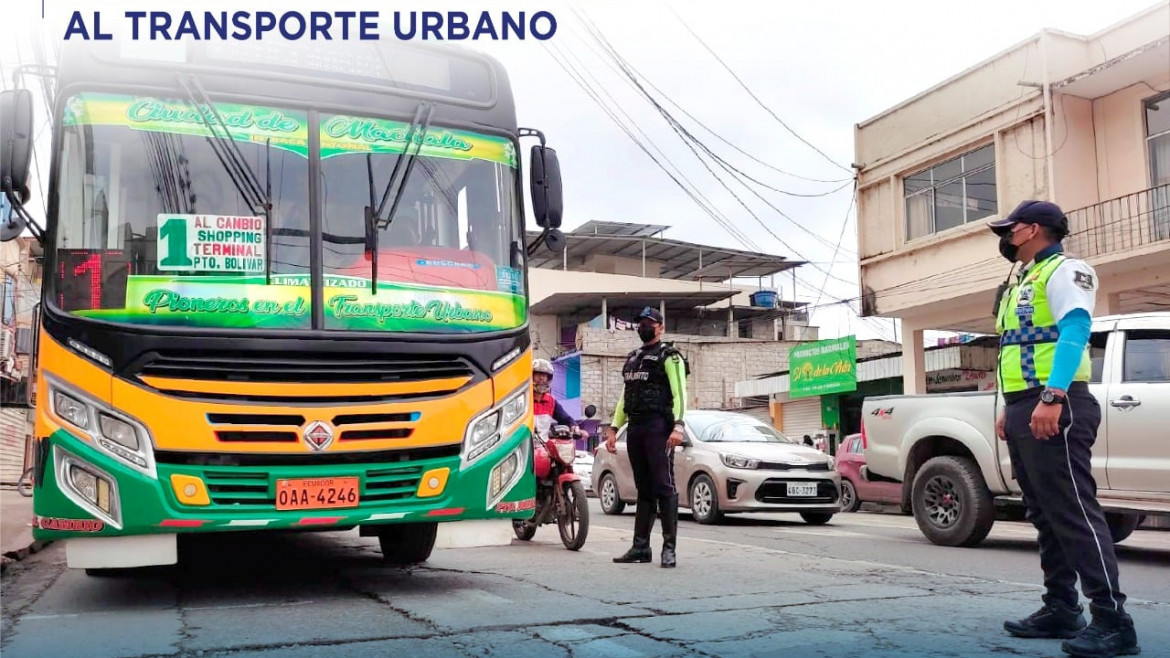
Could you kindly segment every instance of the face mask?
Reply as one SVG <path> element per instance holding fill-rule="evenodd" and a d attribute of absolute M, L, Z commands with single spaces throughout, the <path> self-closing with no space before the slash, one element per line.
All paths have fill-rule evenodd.
<path fill-rule="evenodd" d="M 656 329 L 651 326 L 642 326 L 637 329 L 638 334 L 643 343 L 647 343 L 653 340 L 656 336 Z"/>
<path fill-rule="evenodd" d="M 536 393 L 542 395 L 546 393 L 551 389 L 550 384 L 536 384 L 534 383 L 533 387 Z"/>
<path fill-rule="evenodd" d="M 1011 242 L 1012 235 L 1008 234 L 1001 237 L 999 243 L 999 251 L 1002 256 L 1003 257 L 1010 262 L 1017 262 L 1019 247 Z"/>

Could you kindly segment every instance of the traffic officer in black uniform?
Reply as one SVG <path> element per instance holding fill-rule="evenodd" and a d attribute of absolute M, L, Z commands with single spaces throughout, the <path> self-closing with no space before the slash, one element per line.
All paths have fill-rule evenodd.
<path fill-rule="evenodd" d="M 1088 344 L 1098 282 L 1094 271 L 1086 262 L 1064 255 L 1060 241 L 1068 234 L 1067 218 L 1055 203 L 1026 200 L 1005 218 L 989 225 L 1000 238 L 1000 252 L 1008 261 L 1025 263 L 1013 284 L 1006 287 L 996 305 L 996 328 L 1000 337 L 998 381 L 1006 405 L 995 423 L 998 437 L 1005 440 L 1031 523 L 1037 528 L 1046 595 L 1043 608 L 1025 619 L 1005 622 L 1004 628 L 1014 636 L 1029 638 L 1068 638 L 1061 648 L 1075 656 L 1102 658 L 1139 653 L 1132 618 L 1125 613 L 1111 533 L 1097 499 L 1090 457 L 1101 419 L 1101 407 L 1088 386 L 1091 371 Z M 1085 595 L 1091 602 L 1092 623 L 1086 627 L 1075 586 L 1078 575 Z"/>
<path fill-rule="evenodd" d="M 613 560 L 618 563 L 647 563 L 652 561 L 650 538 L 657 508 L 662 521 L 663 543 L 661 567 L 676 567 L 678 499 L 673 472 L 673 451 L 683 440 L 686 393 L 686 364 L 677 349 L 661 341 L 664 319 L 660 311 L 647 307 L 639 315 L 638 333 L 644 345 L 629 354 L 623 369 L 624 389 L 615 409 L 611 425 L 607 428 L 606 449 L 616 453 L 616 431 L 628 418 L 627 449 L 638 493 L 633 545 L 625 554 Z"/>

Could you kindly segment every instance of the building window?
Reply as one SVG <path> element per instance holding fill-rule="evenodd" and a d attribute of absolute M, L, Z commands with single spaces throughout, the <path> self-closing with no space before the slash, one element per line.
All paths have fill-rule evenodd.
<path fill-rule="evenodd" d="M 998 210 L 995 179 L 994 146 L 988 145 L 904 178 L 906 237 L 911 240 L 950 229 L 996 214 Z"/>
<path fill-rule="evenodd" d="M 1170 93 L 1147 101 L 1145 105 L 1146 129 L 1150 166 L 1151 181 L 1154 187 L 1170 183 Z"/>

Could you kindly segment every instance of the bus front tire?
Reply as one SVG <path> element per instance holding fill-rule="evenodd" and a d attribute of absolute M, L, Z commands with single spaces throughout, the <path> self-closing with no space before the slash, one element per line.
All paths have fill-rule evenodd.
<path fill-rule="evenodd" d="M 399 566 L 421 563 L 429 559 L 435 545 L 438 523 L 410 523 L 389 525 L 378 529 L 378 538 L 384 561 L 388 564 Z"/>

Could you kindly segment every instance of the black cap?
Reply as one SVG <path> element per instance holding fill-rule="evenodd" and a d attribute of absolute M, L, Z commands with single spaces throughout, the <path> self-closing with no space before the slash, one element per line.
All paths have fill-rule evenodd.
<path fill-rule="evenodd" d="M 664 319 L 661 312 L 651 307 L 647 306 L 642 310 L 638 316 L 638 320 L 647 319 L 655 323 L 660 325 L 664 324 Z"/>
<path fill-rule="evenodd" d="M 1013 225 L 1017 223 L 1034 224 L 1051 228 L 1062 238 L 1069 234 L 1067 218 L 1059 206 L 1051 202 L 1034 200 L 1027 200 L 1020 203 L 1007 217 L 988 223 L 989 228 L 998 235 L 1004 235 L 1008 233 Z"/>

